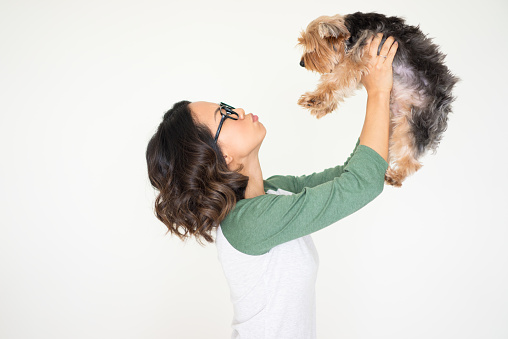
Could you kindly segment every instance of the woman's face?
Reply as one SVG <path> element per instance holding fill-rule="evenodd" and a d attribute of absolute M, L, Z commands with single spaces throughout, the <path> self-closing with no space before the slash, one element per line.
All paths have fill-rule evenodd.
<path fill-rule="evenodd" d="M 257 153 L 266 134 L 266 130 L 263 124 L 251 113 L 246 115 L 242 108 L 237 108 L 233 111 L 238 113 L 239 119 L 237 120 L 226 118 L 223 123 L 217 142 L 223 154 L 233 157 L 235 163 L 239 164 L 244 162 L 245 159 L 253 155 L 257 156 Z M 219 111 L 219 104 L 200 101 L 198 102 L 192 102 L 189 106 L 193 119 L 199 123 L 206 125 L 210 129 L 212 136 L 215 136 L 222 116 Z"/>

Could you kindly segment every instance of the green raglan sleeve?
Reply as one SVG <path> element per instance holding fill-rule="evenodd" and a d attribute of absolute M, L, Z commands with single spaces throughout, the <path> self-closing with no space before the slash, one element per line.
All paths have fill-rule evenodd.
<path fill-rule="evenodd" d="M 241 200 L 222 222 L 221 227 L 224 235 L 231 245 L 239 251 L 251 255 L 260 255 L 266 253 L 272 248 L 278 245 L 312 233 L 332 224 L 360 209 L 380 194 L 384 187 L 384 175 L 388 167 L 387 163 L 375 150 L 363 145 L 359 145 L 340 176 L 313 187 L 305 187 L 298 193 L 290 195 L 280 195 L 268 194 L 249 199 Z"/>
<path fill-rule="evenodd" d="M 288 175 L 275 175 L 264 180 L 265 191 L 268 189 L 275 189 L 280 188 L 293 193 L 298 193 L 302 191 L 304 187 L 313 187 L 329 181 L 341 175 L 355 152 L 358 148 L 360 140 L 358 139 L 354 150 L 344 164 L 329 168 L 322 171 L 313 173 L 309 175 L 296 176 Z"/>

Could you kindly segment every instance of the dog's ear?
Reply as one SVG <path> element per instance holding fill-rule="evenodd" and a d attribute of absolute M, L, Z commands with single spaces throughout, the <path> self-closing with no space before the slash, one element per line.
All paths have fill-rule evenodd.
<path fill-rule="evenodd" d="M 344 38 L 347 37 L 348 39 L 350 34 L 347 28 L 344 24 L 343 20 L 332 20 L 334 21 L 320 22 L 318 26 L 318 32 L 321 38 Z"/>

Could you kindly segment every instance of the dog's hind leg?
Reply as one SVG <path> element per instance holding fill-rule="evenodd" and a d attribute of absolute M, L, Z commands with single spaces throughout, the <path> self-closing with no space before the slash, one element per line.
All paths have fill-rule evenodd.
<path fill-rule="evenodd" d="M 390 129 L 389 161 L 390 166 L 386 173 L 385 178 L 385 183 L 395 186 L 400 187 L 405 178 L 419 170 L 422 166 L 418 160 L 422 153 L 420 145 L 417 141 L 414 129 L 414 123 L 419 113 L 429 105 L 429 97 L 415 85 L 415 74 L 411 69 L 402 64 L 396 64 L 394 67 L 394 78 L 390 101 L 391 124 Z"/>
<path fill-rule="evenodd" d="M 412 107 L 407 107 L 394 114 L 391 124 L 392 124 L 389 149 L 389 160 L 390 166 L 385 175 L 385 182 L 390 185 L 400 187 L 407 176 L 411 175 L 420 169 L 422 165 L 417 159 L 417 153 L 413 138 L 410 132 L 411 127 L 408 120 L 411 113 L 414 108 Z"/>

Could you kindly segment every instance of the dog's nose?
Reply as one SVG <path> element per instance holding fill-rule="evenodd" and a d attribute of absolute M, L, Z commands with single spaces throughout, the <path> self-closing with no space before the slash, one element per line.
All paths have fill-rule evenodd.
<path fill-rule="evenodd" d="M 300 62 L 300 66 L 303 67 L 305 67 L 304 59 L 302 58 Z"/>

